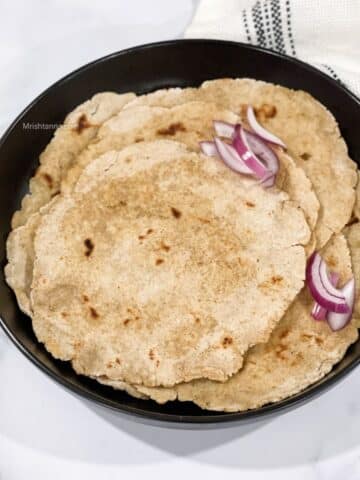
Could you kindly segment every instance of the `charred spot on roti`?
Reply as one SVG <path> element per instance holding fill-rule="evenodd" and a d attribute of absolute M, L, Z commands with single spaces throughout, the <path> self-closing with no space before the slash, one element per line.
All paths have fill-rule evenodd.
<path fill-rule="evenodd" d="M 225 336 L 222 342 L 222 344 L 223 348 L 227 348 L 228 346 L 232 345 L 233 341 L 232 337 Z"/>
<path fill-rule="evenodd" d="M 249 201 L 247 201 L 245 202 L 246 206 L 248 206 L 250 208 L 254 208 L 256 206 L 253 202 Z"/>
<path fill-rule="evenodd" d="M 185 126 L 180 122 L 177 122 L 170 124 L 168 127 L 159 129 L 158 128 L 157 133 L 160 135 L 164 135 L 173 136 L 178 132 L 185 132 L 186 130 Z"/>
<path fill-rule="evenodd" d="M 82 298 L 84 302 L 88 302 L 89 301 L 89 297 L 87 295 L 83 295 Z"/>
<path fill-rule="evenodd" d="M 89 309 L 91 317 L 94 319 L 98 319 L 100 316 L 96 309 L 93 307 L 91 305 Z"/>
<path fill-rule="evenodd" d="M 146 232 L 145 234 L 140 234 L 138 237 L 138 238 L 140 241 L 144 240 L 147 236 L 153 233 L 153 229 L 151 228 L 149 228 Z"/>
<path fill-rule="evenodd" d="M 283 283 L 283 277 L 280 275 L 273 275 L 273 276 L 263 282 L 259 284 L 259 288 L 263 289 L 264 290 L 270 290 L 279 285 L 282 285 Z"/>
<path fill-rule="evenodd" d="M 202 217 L 197 217 L 198 220 L 202 223 L 206 224 L 210 224 L 211 222 L 210 220 Z"/>
<path fill-rule="evenodd" d="M 163 262 L 164 264 L 164 259 L 160 258 L 157 258 L 155 263 L 157 266 L 162 264 Z"/>
<path fill-rule="evenodd" d="M 161 244 L 160 248 L 165 251 L 168 252 L 170 251 L 171 247 L 165 243 L 163 242 L 161 242 Z"/>
<path fill-rule="evenodd" d="M 286 328 L 280 333 L 279 338 L 282 339 L 286 338 L 289 334 L 289 332 L 290 334 L 289 329 Z"/>
<path fill-rule="evenodd" d="M 269 118 L 273 118 L 277 115 L 277 110 L 276 106 L 265 103 L 259 107 L 254 109 L 255 113 L 255 115 L 260 119 Z"/>
<path fill-rule="evenodd" d="M 51 175 L 47 173 L 42 173 L 42 177 L 45 181 L 50 190 L 51 189 L 53 188 L 53 179 Z"/>
<path fill-rule="evenodd" d="M 275 347 L 275 353 L 278 359 L 283 360 L 287 359 L 286 358 L 286 355 L 283 353 L 287 352 L 288 348 L 287 345 L 281 343 Z"/>
<path fill-rule="evenodd" d="M 77 124 L 74 130 L 75 130 L 76 133 L 81 134 L 85 129 L 90 127 L 91 125 L 85 113 L 82 113 L 78 119 Z"/>
<path fill-rule="evenodd" d="M 150 359 L 150 360 L 154 360 L 155 356 L 153 349 L 150 349 L 148 355 Z"/>
<path fill-rule="evenodd" d="M 115 361 L 119 366 L 121 364 L 121 360 L 117 357 L 116 356 Z"/>
<path fill-rule="evenodd" d="M 88 257 L 92 254 L 93 251 L 95 246 L 93 242 L 90 238 L 86 238 L 84 241 L 84 244 L 86 248 L 85 252 L 85 256 Z"/>
<path fill-rule="evenodd" d="M 297 352 L 294 358 L 291 362 L 290 365 L 292 366 L 296 366 L 302 363 L 304 359 L 303 354 L 301 352 Z"/>
<path fill-rule="evenodd" d="M 174 216 L 174 218 L 178 219 L 182 216 L 182 212 L 176 208 L 175 207 L 171 207 L 171 211 L 173 216 Z"/>
<path fill-rule="evenodd" d="M 329 255 L 326 260 L 329 267 L 334 268 L 336 267 L 338 263 L 336 258 L 332 255 Z"/>
<path fill-rule="evenodd" d="M 123 323 L 125 326 L 128 325 L 129 321 L 130 323 L 130 318 L 126 318 L 123 322 Z"/>
<path fill-rule="evenodd" d="M 140 136 L 141 137 L 136 137 L 135 139 L 135 143 L 138 143 L 144 141 L 144 138 Z"/>
<path fill-rule="evenodd" d="M 306 152 L 305 152 L 301 154 L 300 157 L 301 158 L 305 161 L 309 160 L 311 158 L 311 154 Z"/>
<path fill-rule="evenodd" d="M 310 335 L 305 333 L 301 335 L 301 338 L 305 341 L 311 340 L 313 338 L 312 335 Z"/>

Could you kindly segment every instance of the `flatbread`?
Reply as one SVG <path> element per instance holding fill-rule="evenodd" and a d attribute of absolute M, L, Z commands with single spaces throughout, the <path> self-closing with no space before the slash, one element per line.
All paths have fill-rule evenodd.
<path fill-rule="evenodd" d="M 300 287 L 304 245 L 308 254 L 327 243 L 333 232 L 339 232 L 348 223 L 344 233 L 349 243 L 356 282 L 360 285 L 359 257 L 360 248 L 359 205 L 355 202 L 356 166 L 349 158 L 335 120 L 328 111 L 308 94 L 248 79 L 222 79 L 204 83 L 200 88 L 162 90 L 140 97 L 107 93 L 97 95 L 70 114 L 41 157 L 39 170 L 31 181 L 30 193 L 23 201 L 22 210 L 14 214 L 12 231 L 8 241 L 7 281 L 15 291 L 21 309 L 33 317 L 34 328 L 39 339 L 55 357 L 72 361 L 76 371 L 123 390 L 138 398 L 152 398 L 161 403 L 174 399 L 194 401 L 203 408 L 228 411 L 244 410 L 282 399 L 301 390 L 325 375 L 344 355 L 347 347 L 356 340 L 360 315 L 358 293 L 352 323 L 336 335 L 322 322 L 316 322 L 309 316 L 312 300 L 303 289 L 278 325 L 279 312 Z M 127 279 L 119 287 L 124 300 L 143 299 L 145 279 L 136 277 L 136 270 L 151 275 L 165 269 L 164 285 L 168 285 L 173 270 L 178 278 L 181 263 L 171 248 L 151 231 L 137 237 L 146 254 L 137 252 L 126 235 L 133 234 L 145 217 L 155 219 L 160 235 L 173 233 L 168 227 L 168 218 L 161 214 L 163 206 L 171 201 L 185 199 L 185 213 L 190 213 L 190 229 L 196 228 L 195 240 L 186 236 L 196 253 L 215 233 L 204 220 L 226 221 L 236 213 L 240 224 L 243 214 L 252 228 L 239 233 L 238 226 L 220 232 L 226 249 L 211 251 L 216 259 L 225 257 L 220 269 L 227 272 L 236 238 L 242 240 L 240 251 L 245 245 L 245 276 L 251 269 L 248 256 L 257 256 L 269 278 L 261 282 L 261 292 L 271 306 L 271 312 L 261 310 L 265 303 L 250 304 L 255 322 L 249 329 L 250 319 L 240 322 L 230 315 L 214 323 L 203 308 L 204 318 L 193 314 L 191 323 L 187 310 L 197 291 L 209 293 L 216 283 L 218 265 L 214 262 L 205 290 L 189 275 L 181 283 L 187 302 L 176 306 L 178 317 L 166 316 L 165 329 L 154 321 L 154 301 L 146 303 L 145 327 L 132 325 L 141 319 L 136 310 L 128 311 L 115 295 L 107 295 L 105 285 L 116 284 L 115 279 Z M 283 139 L 289 147 L 286 153 L 279 151 L 281 166 L 275 186 L 289 194 L 281 200 L 286 209 L 264 203 L 276 229 L 284 230 L 286 217 L 289 230 L 278 238 L 261 223 L 252 225 L 250 214 L 258 196 L 253 189 L 259 188 L 243 176 L 237 193 L 250 211 L 244 214 L 229 208 L 234 188 L 228 175 L 234 176 L 220 162 L 190 153 L 186 146 L 168 142 L 141 143 L 145 141 L 167 138 L 184 142 L 190 150 L 198 151 L 198 141 L 212 138 L 211 121 L 215 118 L 235 123 L 243 118 L 245 104 L 253 104 L 261 123 Z M 342 283 L 350 276 L 349 252 L 344 237 L 338 233 L 324 248 L 324 254 L 333 268 L 341 273 Z M 101 232 L 120 251 L 130 248 L 130 258 L 134 258 L 134 272 L 106 263 L 105 250 L 101 253 Z M 269 260 L 258 244 L 258 238 L 267 238 L 269 231 L 273 257 Z M 82 219 L 83 233 L 92 232 L 81 244 L 86 262 L 79 252 L 78 224 L 75 218 Z M 112 214 L 117 211 L 126 214 L 133 231 L 119 221 L 113 228 Z M 231 311 L 241 311 L 244 304 L 226 293 L 221 299 L 230 300 Z M 198 185 L 186 173 L 189 161 L 200 177 Z M 98 256 L 94 262 L 100 278 L 93 279 L 85 269 Z M 172 183 L 172 176 L 182 180 L 183 198 L 176 195 L 177 182 Z M 291 285 L 282 285 L 290 266 L 295 275 Z M 184 218 L 184 212 L 171 206 L 172 220 Z M 138 198 L 147 199 L 145 212 L 134 207 Z M 160 252 L 162 262 L 149 265 L 152 254 Z M 125 191 L 136 201 L 131 207 L 122 198 Z M 194 221 L 192 207 L 207 213 Z M 165 302 L 158 309 L 164 322 L 167 311 Z M 313 234 L 309 243 L 309 233 L 300 210 L 302 210 Z M 290 235 L 302 238 L 285 248 Z M 276 290 L 284 293 L 281 299 L 271 300 Z M 290 249 L 295 261 L 283 261 Z M 58 283 L 51 288 L 49 278 L 55 278 Z M 192 346 L 200 345 L 203 350 L 194 352 Z M 159 293 L 147 288 L 156 300 Z M 271 195 L 284 196 L 274 188 Z M 239 199 L 234 197 L 232 202 L 239 208 Z M 174 292 L 165 292 L 161 292 L 173 299 Z M 123 238 L 116 230 L 127 230 Z M 134 142 L 139 144 L 117 152 Z M 244 367 L 238 372 L 247 351 Z M 132 345 L 138 335 L 141 343 Z M 89 287 L 90 293 L 79 293 Z M 169 162 L 176 162 L 170 171 Z"/>
<path fill-rule="evenodd" d="M 161 138 L 174 138 L 185 143 L 193 150 L 199 151 L 199 141 L 205 138 L 210 140 L 214 132 L 212 123 L 214 118 L 222 119 L 231 122 L 237 122 L 240 118 L 230 111 L 219 109 L 216 105 L 206 102 L 193 102 L 171 109 L 152 107 L 133 107 L 130 116 L 128 112 L 121 112 L 109 120 L 100 128 L 94 141 L 77 157 L 75 165 L 70 169 L 66 180 L 62 181 L 61 190 L 71 190 L 88 164 L 87 172 L 82 175 L 82 184 L 90 186 L 97 181 L 97 176 L 90 165 L 94 158 L 110 149 L 120 149 L 127 145 L 140 141 Z M 7 247 L 9 264 L 6 268 L 7 281 L 17 296 L 20 307 L 24 312 L 30 314 L 29 297 L 32 276 L 33 254 L 32 244 L 41 214 L 37 212 L 29 220 L 26 224 L 12 231 L 8 239 Z M 279 151 L 280 167 L 276 182 L 278 188 L 286 192 L 297 207 L 302 209 L 311 231 L 314 230 L 318 217 L 319 203 L 312 189 L 312 185 L 301 168 L 296 166 L 292 158 L 284 152 Z M 314 236 L 306 248 L 307 255 L 311 254 L 315 247 Z"/>
<path fill-rule="evenodd" d="M 79 157 L 74 167 L 69 171 L 69 175 L 64 183 L 64 189 L 71 190 L 86 166 L 91 163 L 93 159 L 112 149 L 119 150 L 131 144 L 143 141 L 149 141 L 162 138 L 167 138 L 185 143 L 191 150 L 200 151 L 199 142 L 203 140 L 212 140 L 214 135 L 213 120 L 217 119 L 229 122 L 236 123 L 240 120 L 239 116 L 209 102 L 189 102 L 170 109 L 166 108 L 142 106 L 125 109 L 105 123 L 98 133 L 96 142 L 92 143 Z M 302 169 L 296 166 L 293 159 L 285 153 L 279 150 L 278 153 L 280 161 L 281 169 L 277 179 L 277 186 L 288 193 L 290 197 L 304 213 L 311 230 L 315 230 L 319 209 L 319 202 L 312 188 L 311 183 Z M 309 253 L 313 251 L 314 243 L 308 247 Z"/>
<path fill-rule="evenodd" d="M 317 248 L 325 245 L 333 233 L 340 233 L 350 218 L 355 200 L 354 188 L 357 182 L 356 165 L 349 158 L 346 146 L 333 115 L 319 102 L 306 92 L 293 90 L 268 83 L 251 79 L 220 79 L 204 82 L 199 89 L 190 88 L 182 90 L 176 89 L 161 90 L 138 98 L 126 105 L 129 109 L 143 105 L 169 107 L 195 100 L 214 102 L 221 107 L 240 113 L 245 105 L 252 104 L 257 110 L 260 121 L 264 126 L 284 140 L 288 148 L 288 152 L 305 172 L 312 184 L 321 206 L 320 216 L 315 232 Z"/>
<path fill-rule="evenodd" d="M 360 329 L 360 223 L 357 222 L 345 229 L 345 232 L 344 232 L 348 242 L 351 254 L 353 270 L 356 283 L 356 297 L 353 316 L 356 325 Z"/>
<path fill-rule="evenodd" d="M 270 333 L 303 285 L 305 265 L 304 245 L 308 242 L 310 233 L 302 212 L 293 205 L 286 194 L 275 189 L 266 190 L 232 172 L 220 160 L 189 152 L 184 145 L 170 141 L 156 141 L 131 146 L 119 152 L 110 152 L 89 166 L 96 181 L 91 185 L 80 180 L 74 192 L 59 199 L 43 218 L 35 236 L 35 258 L 31 296 L 34 330 L 38 338 L 55 357 L 72 361 L 76 372 L 91 376 L 105 376 L 134 384 L 169 386 L 196 378 L 209 378 L 222 382 L 241 367 L 244 353 L 250 346 L 267 340 Z"/>
<path fill-rule="evenodd" d="M 103 377 L 99 376 L 101 377 L 93 377 L 93 379 L 104 385 L 108 386 L 112 386 L 114 389 L 119 390 L 125 391 L 130 395 L 136 398 L 143 399 L 148 399 L 149 397 L 145 395 L 140 392 L 134 387 L 124 382 L 118 381 L 112 381 L 107 378 L 108 377 Z"/>
<path fill-rule="evenodd" d="M 65 118 L 64 124 L 57 129 L 51 141 L 40 156 L 40 165 L 30 183 L 30 193 L 23 198 L 20 210 L 14 213 L 12 221 L 12 229 L 25 224 L 29 217 L 52 199 L 61 190 L 61 182 L 70 166 L 74 164 L 77 156 L 95 137 L 100 126 L 112 116 L 119 112 L 125 104 L 135 98 L 133 93 L 119 94 L 111 92 L 103 92 L 95 95 L 89 100 L 79 106 Z"/>
<path fill-rule="evenodd" d="M 33 266 L 35 257 L 34 246 L 34 240 L 36 231 L 40 223 L 42 217 L 56 200 L 56 197 L 37 212 L 31 215 L 25 225 L 22 225 L 11 231 L 7 240 L 7 255 L 8 263 L 5 267 L 5 275 L 7 283 L 13 290 L 16 296 L 20 309 L 31 317 L 30 294 L 33 272 Z"/>
<path fill-rule="evenodd" d="M 35 191 L 24 200 L 24 209 L 20 212 L 15 213 L 14 219 L 19 218 L 14 224 L 20 223 L 20 214 L 24 222 L 32 212 L 48 202 L 58 189 L 71 190 L 86 166 L 97 157 L 109 150 L 121 148 L 135 142 L 160 138 L 170 138 L 184 142 L 195 151 L 199 151 L 199 140 L 212 139 L 214 131 L 212 123 L 214 118 L 236 123 L 241 117 L 208 102 L 192 102 L 171 109 L 135 106 L 129 111 L 121 111 L 117 115 L 113 115 L 114 111 L 120 109 L 122 104 L 132 98 L 133 94 L 119 95 L 105 93 L 97 95 L 70 114 L 42 156 L 42 164 L 33 180 Z M 31 245 L 27 249 L 25 243 L 32 240 L 38 215 L 29 224 L 12 233 L 8 238 L 9 265 L 6 272 L 8 281 L 16 293 L 21 308 L 28 314 L 29 277 L 31 282 L 31 266 L 32 262 Z M 310 229 L 314 230 L 318 218 L 319 204 L 310 182 L 301 168 L 297 167 L 291 157 L 284 152 L 278 151 L 281 167 L 277 180 L 277 186 L 288 193 L 297 206 L 303 210 Z M 81 135 L 68 128 L 86 113 L 89 117 L 91 112 L 95 112 L 91 121 L 97 125 L 82 130 Z M 48 189 L 48 184 L 41 181 L 44 168 L 52 177 L 52 189 Z M 307 253 L 311 254 L 315 246 L 314 235 L 306 248 Z M 166 92 L 174 92 L 184 100 L 183 89 L 175 89 Z M 114 107 L 107 105 L 116 99 Z M 152 94 L 160 102 L 160 96 Z M 185 89 L 194 93 L 196 89 Z M 104 122 L 108 115 L 112 118 Z M 74 155 L 81 150 L 79 156 Z M 29 251 L 29 259 L 25 254 Z M 163 101 L 168 106 L 169 102 Z"/>
<path fill-rule="evenodd" d="M 359 183 L 360 172 L 358 172 L 358 180 L 356 188 L 356 199 L 354 207 L 354 215 L 359 221 L 360 219 L 360 181 Z"/>
<path fill-rule="evenodd" d="M 299 392 L 320 379 L 328 373 L 336 363 L 342 359 L 348 347 L 358 339 L 357 323 L 354 318 L 345 329 L 336 333 L 332 332 L 326 322 L 316 322 L 310 315 L 313 301 L 306 288 L 304 288 L 271 335 L 269 342 L 253 347 L 246 357 L 243 368 L 226 382 L 222 384 L 205 380 L 199 380 L 185 384 L 181 384 L 172 389 L 136 387 L 138 391 L 162 404 L 170 400 L 192 401 L 204 409 L 233 412 L 251 409 L 281 400 Z M 324 256 L 331 267 L 341 275 L 341 284 L 345 283 L 352 275 L 350 253 L 344 236 L 340 234 L 333 237 L 323 251 Z M 352 248 L 353 261 L 356 261 L 360 251 L 360 225 L 355 225 L 349 229 L 350 248 Z M 354 271 L 356 282 L 360 285 L 360 270 L 356 262 Z M 358 299 L 354 317 L 359 314 L 359 301 Z M 112 387 L 117 388 L 116 382 L 112 382 Z"/>

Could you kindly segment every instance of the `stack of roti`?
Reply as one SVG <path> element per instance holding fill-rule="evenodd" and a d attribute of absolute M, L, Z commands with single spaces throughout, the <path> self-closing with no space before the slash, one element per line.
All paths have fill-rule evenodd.
<path fill-rule="evenodd" d="M 360 226 L 356 199 L 357 167 L 350 157 L 333 115 L 309 94 L 250 79 L 221 79 L 206 82 L 198 88 L 159 90 L 147 95 L 100 93 L 69 114 L 40 158 L 40 165 L 19 210 L 14 215 L 8 242 L 7 282 L 14 291 L 21 309 L 30 317 L 37 338 L 55 358 L 71 362 L 76 372 L 137 397 L 163 403 L 176 400 L 193 402 L 205 409 L 223 411 L 243 411 L 284 399 L 308 387 L 328 373 L 357 338 L 360 301 L 356 296 L 351 321 L 334 332 L 326 320 L 316 321 L 312 315 L 314 301 L 306 282 L 306 267 L 313 252 L 319 252 L 331 270 L 337 272 L 339 289 L 352 278 L 360 285 Z M 275 181 L 271 188 L 232 169 L 217 155 L 204 155 L 200 142 L 214 140 L 214 120 L 233 125 L 246 123 L 247 106 L 253 106 L 260 124 L 283 141 L 287 149 L 272 146 L 280 162 Z"/>

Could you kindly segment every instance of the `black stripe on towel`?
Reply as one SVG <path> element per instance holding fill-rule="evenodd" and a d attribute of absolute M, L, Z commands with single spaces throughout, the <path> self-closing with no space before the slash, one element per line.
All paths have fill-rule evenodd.
<path fill-rule="evenodd" d="M 275 41 L 275 47 L 278 52 L 286 54 L 286 48 L 285 48 L 283 28 L 281 15 L 280 4 L 280 0 L 271 0 L 272 23 Z"/>
<path fill-rule="evenodd" d="M 251 44 L 252 43 L 250 33 L 247 17 L 247 12 L 245 8 L 242 12 L 243 21 L 246 34 L 247 38 L 247 42 Z"/>
<path fill-rule="evenodd" d="M 285 6 L 286 10 L 287 23 L 287 27 L 290 45 L 292 55 L 296 56 L 296 52 L 295 48 L 294 39 L 292 31 L 292 22 L 291 15 L 290 0 L 286 0 Z"/>
<path fill-rule="evenodd" d="M 252 16 L 255 27 L 257 38 L 257 44 L 261 46 L 262 47 L 266 47 L 266 41 L 264 27 L 261 10 L 261 6 L 259 1 L 257 1 L 252 8 Z"/>
<path fill-rule="evenodd" d="M 272 26 L 270 20 L 270 16 L 269 3 L 270 2 L 266 1 L 262 3 L 263 5 L 265 15 L 265 19 L 266 33 L 268 39 L 267 42 L 269 48 L 274 49 L 274 45 L 272 35 Z"/>

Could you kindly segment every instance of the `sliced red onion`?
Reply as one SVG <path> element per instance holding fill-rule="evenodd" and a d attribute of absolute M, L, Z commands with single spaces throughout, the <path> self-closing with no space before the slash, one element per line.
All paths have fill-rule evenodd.
<path fill-rule="evenodd" d="M 306 271 L 306 281 L 310 291 L 315 301 L 321 306 L 332 312 L 339 313 L 348 313 L 350 309 L 347 304 L 343 293 L 332 285 L 326 271 L 326 264 L 318 253 L 316 252 L 310 257 Z"/>
<path fill-rule="evenodd" d="M 286 149 L 286 146 L 283 141 L 260 125 L 257 120 L 254 111 L 253 107 L 249 105 L 247 109 L 247 116 L 248 122 L 253 131 L 260 137 L 264 140 L 280 146 Z"/>
<path fill-rule="evenodd" d="M 345 298 L 342 292 L 334 286 L 330 280 L 330 279 L 327 272 L 327 265 L 325 261 L 320 257 L 321 261 L 319 267 L 319 271 L 320 279 L 324 287 L 327 291 L 329 293 L 335 297 L 340 298 L 344 300 Z M 344 313 L 346 312 L 341 312 Z"/>
<path fill-rule="evenodd" d="M 205 155 L 210 156 L 217 156 L 218 154 L 217 149 L 214 142 L 208 141 L 201 141 L 199 143 L 201 150 Z"/>
<path fill-rule="evenodd" d="M 277 154 L 258 136 L 251 132 L 244 130 L 248 144 L 250 148 L 255 155 L 260 158 L 270 172 L 271 171 L 275 176 L 279 169 L 279 160 Z"/>
<path fill-rule="evenodd" d="M 238 154 L 239 154 L 246 165 L 256 176 L 258 179 L 265 180 L 269 177 L 269 171 L 267 168 L 253 152 L 252 152 L 247 140 L 245 131 L 239 123 L 235 128 L 235 135 L 233 139 L 233 145 Z"/>
<path fill-rule="evenodd" d="M 253 175 L 253 171 L 247 167 L 247 166 L 240 156 L 239 156 L 234 147 L 224 142 L 219 138 L 215 136 L 214 141 L 218 154 L 225 164 L 235 171 L 241 173 L 248 175 Z"/>
<path fill-rule="evenodd" d="M 217 135 L 217 136 L 222 137 L 229 138 L 229 139 L 233 138 L 235 131 L 235 125 L 224 121 L 214 120 L 216 121 L 213 121 L 214 128 Z"/>
<path fill-rule="evenodd" d="M 327 310 L 316 302 L 315 302 L 311 313 L 314 319 L 320 321 L 320 320 L 324 320 L 326 318 Z M 331 272 L 330 275 L 330 280 L 333 286 L 336 287 L 339 280 L 339 274 L 335 272 Z"/>
<path fill-rule="evenodd" d="M 338 331 L 345 327 L 349 323 L 351 319 L 354 306 L 355 296 L 355 281 L 353 277 L 352 279 L 347 282 L 341 290 L 341 291 L 345 298 L 347 304 L 349 308 L 349 312 L 345 313 L 328 312 L 327 317 L 327 321 L 332 331 Z"/>
<path fill-rule="evenodd" d="M 275 175 L 270 175 L 272 176 L 269 176 L 263 180 L 262 180 L 259 182 L 263 187 L 268 188 L 273 187 L 275 183 L 276 177 Z"/>

